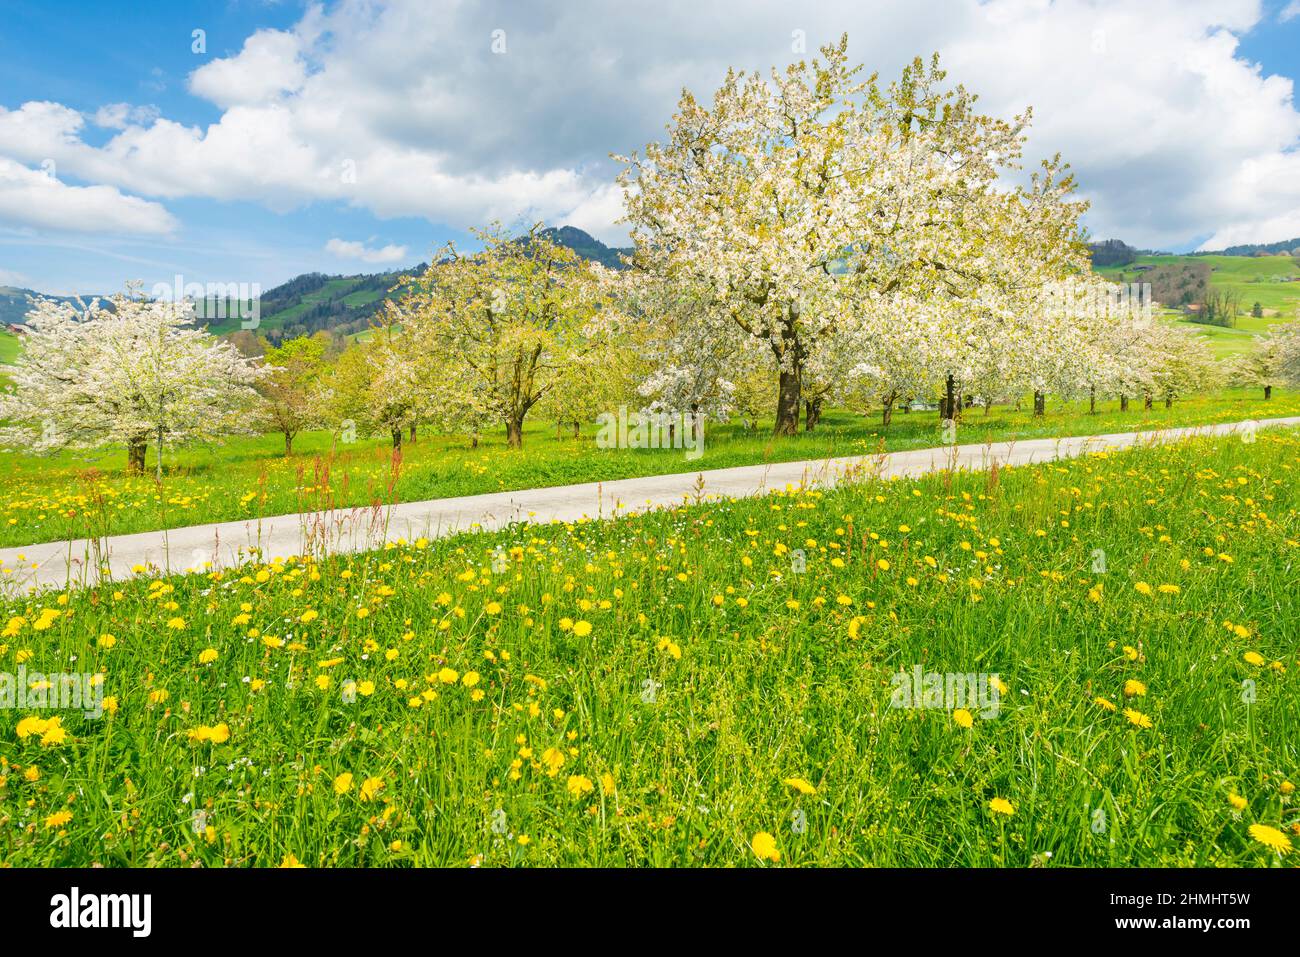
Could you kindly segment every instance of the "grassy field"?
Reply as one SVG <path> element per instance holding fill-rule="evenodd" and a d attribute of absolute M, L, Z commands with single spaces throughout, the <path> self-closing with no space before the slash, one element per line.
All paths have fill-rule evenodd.
<path fill-rule="evenodd" d="M 1216 355 L 1222 357 L 1249 351 L 1256 335 L 1267 330 L 1272 324 L 1300 320 L 1300 267 L 1292 257 L 1284 256 L 1255 257 L 1212 255 L 1197 256 L 1143 255 L 1127 266 L 1096 268 L 1097 273 L 1114 282 L 1142 282 L 1143 276 L 1134 266 L 1200 263 L 1210 266 L 1210 285 L 1216 291 L 1235 295 L 1241 312 L 1235 328 L 1225 328 L 1175 319 L 1208 339 Z M 1250 313 L 1255 302 L 1260 303 L 1265 315 L 1256 319 Z"/>
<path fill-rule="evenodd" d="M 1300 439 L 1295 430 L 1117 453 L 988 474 L 966 473 L 679 508 L 615 522 L 529 527 L 325 560 L 302 559 L 202 576 L 111 583 L 88 591 L 0 603 L 0 667 L 11 673 L 83 672 L 102 698 L 102 718 L 36 704 L 0 712 L 0 845 L 6 865 L 264 866 L 287 865 L 661 865 L 1266 866 L 1292 863 L 1300 824 L 1300 672 L 1295 631 L 1300 614 Z M 954 692 L 904 694 L 913 674 Z"/>
<path fill-rule="evenodd" d="M 12 333 L 5 331 L 0 331 L 0 364 L 12 364 L 16 359 L 20 351 L 21 345 L 17 336 Z"/>
<path fill-rule="evenodd" d="M 7 480 L 0 495 L 0 546 L 134 532 L 335 507 L 362 506 L 744 465 L 929 447 L 942 444 L 937 412 L 896 413 L 890 428 L 881 427 L 878 416 L 868 418 L 843 410 L 832 410 L 815 433 L 775 441 L 766 422 L 753 433 L 736 424 L 709 427 L 702 457 L 689 461 L 681 450 L 600 449 L 592 426 L 581 438 L 556 437 L 553 424 L 535 421 L 528 429 L 523 453 L 505 449 L 503 433 L 486 436 L 475 450 L 464 436 L 424 436 L 395 462 L 389 442 L 365 441 L 339 446 L 327 432 L 300 436 L 294 457 L 284 458 L 279 436 L 237 439 L 222 447 L 184 449 L 168 459 L 163 482 L 124 475 L 125 453 L 119 450 L 88 458 L 69 452 L 49 459 L 14 454 L 0 457 Z M 1083 403 L 1049 403 L 1046 417 L 1035 419 L 1026 400 L 1023 411 L 999 407 L 986 416 L 981 408 L 966 411 L 957 439 L 963 443 L 1138 430 L 1300 414 L 1300 395 L 1282 390 L 1266 403 L 1261 392 L 1237 391 L 1144 410 L 1137 401 L 1123 414 L 1114 402 L 1099 403 L 1099 414 L 1089 415 Z"/>

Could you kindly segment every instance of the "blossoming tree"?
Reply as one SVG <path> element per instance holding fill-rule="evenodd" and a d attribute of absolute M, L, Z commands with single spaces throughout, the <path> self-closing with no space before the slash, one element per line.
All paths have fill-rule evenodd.
<path fill-rule="evenodd" d="M 730 70 L 709 106 L 684 91 L 666 140 L 621 160 L 626 213 L 636 245 L 635 266 L 710 292 L 690 334 L 695 340 L 750 337 L 769 349 L 778 378 L 776 433 L 796 432 L 808 365 L 831 368 L 824 353 L 846 338 L 901 334 L 880 324 L 880 313 L 856 307 L 879 293 L 921 301 L 938 296 L 944 303 L 943 340 L 948 402 L 978 349 L 1008 338 L 998 331 L 1008 315 L 1032 324 L 1033 314 L 1015 307 L 1046 283 L 1087 271 L 1086 251 L 1077 222 L 1086 205 L 1071 198 L 1074 183 L 1058 157 L 1021 185 L 1007 185 L 1001 176 L 1016 167 L 1029 114 L 1008 122 L 977 113 L 974 96 L 961 87 L 945 90 L 939 64 L 915 61 L 887 89 L 848 64 L 846 37 L 822 50 L 823 57 L 764 77 Z M 1051 331 L 1039 328 L 1038 347 L 1051 348 Z"/>
<path fill-rule="evenodd" d="M 188 302 L 147 301 L 130 285 L 126 292 L 112 297 L 107 306 L 97 299 L 86 305 L 39 299 L 30 313 L 24 351 L 10 375 L 11 387 L 0 398 L 0 419 L 9 423 L 3 434 L 5 443 L 35 452 L 126 446 L 129 470 L 143 471 L 148 443 L 157 443 L 157 476 L 161 479 L 164 445 L 197 440 L 216 440 L 226 435 L 255 431 L 255 385 L 265 371 L 229 344 L 191 326 L 192 308 Z"/>

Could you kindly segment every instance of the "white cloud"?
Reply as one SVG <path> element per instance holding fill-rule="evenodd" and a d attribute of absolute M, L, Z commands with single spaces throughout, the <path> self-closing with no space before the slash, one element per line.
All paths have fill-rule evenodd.
<path fill-rule="evenodd" d="M 300 89 L 306 77 L 306 64 L 301 55 L 304 38 L 294 33 L 274 30 L 261 30 L 249 37 L 240 53 L 233 57 L 214 60 L 194 71 L 189 78 L 189 90 L 223 108 L 265 103 Z"/>
<path fill-rule="evenodd" d="M 1036 110 L 1026 161 L 1061 150 L 1093 204 L 1088 221 L 1094 233 L 1145 246 L 1171 246 L 1204 235 L 1264 235 L 1300 207 L 1300 120 L 1289 79 L 1265 76 L 1239 55 L 1236 38 L 1263 21 L 1258 0 L 986 0 L 833 0 L 794 12 L 787 2 L 665 0 L 652 6 L 554 0 L 510 7 L 403 0 L 359 2 L 310 9 L 292 30 L 254 32 L 236 55 L 214 60 L 190 74 L 188 89 L 225 110 L 205 129 L 106 106 L 96 120 L 119 130 L 100 147 L 86 142 L 82 115 L 60 104 L 34 102 L 0 112 L 0 153 L 34 165 L 47 157 L 81 180 L 157 198 L 193 196 L 258 202 L 280 212 L 317 201 L 343 201 L 383 217 L 418 215 L 459 229 L 488 221 L 572 223 L 614 244 L 625 238 L 609 153 L 632 150 L 661 135 L 683 85 L 707 97 L 729 67 L 762 68 L 792 60 L 792 30 L 805 30 L 809 53 L 848 30 L 852 55 L 889 80 L 911 56 L 940 50 L 951 78 L 982 94 L 985 109 L 1007 117 L 1031 104 Z M 492 30 L 505 30 L 506 54 L 492 53 Z"/>
<path fill-rule="evenodd" d="M 150 235 L 165 235 L 171 233 L 177 225 L 172 216 L 159 204 L 123 194 L 113 187 L 103 185 L 75 186 L 64 184 L 44 171 L 31 169 L 11 160 L 0 157 L 0 222 L 16 226 L 70 232 L 101 232 Z"/>
<path fill-rule="evenodd" d="M 129 125 L 146 125 L 153 122 L 160 114 L 158 108 L 152 105 L 136 106 L 126 103 L 112 103 L 99 108 L 94 115 L 94 123 L 102 128 L 124 129 Z"/>
<path fill-rule="evenodd" d="M 1278 19 L 1281 22 L 1287 22 L 1296 18 L 1300 18 L 1300 0 L 1292 0 L 1287 6 L 1279 12 Z"/>
<path fill-rule="evenodd" d="M 390 244 L 380 248 L 369 248 L 363 242 L 342 240 L 338 238 L 332 238 L 324 245 L 326 251 L 340 258 L 359 261 L 371 264 L 389 264 L 402 261 L 407 255 L 407 246 Z"/>

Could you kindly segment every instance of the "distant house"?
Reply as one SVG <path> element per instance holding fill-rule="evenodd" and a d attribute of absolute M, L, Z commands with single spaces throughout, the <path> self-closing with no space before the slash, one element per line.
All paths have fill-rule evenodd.
<path fill-rule="evenodd" d="M 5 327 L 6 331 L 16 335 L 25 335 L 28 331 L 27 327 L 23 325 L 15 323 L 7 323 Z"/>

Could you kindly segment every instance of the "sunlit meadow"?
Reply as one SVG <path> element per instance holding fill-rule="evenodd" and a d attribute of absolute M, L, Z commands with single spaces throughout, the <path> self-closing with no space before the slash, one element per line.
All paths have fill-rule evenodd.
<path fill-rule="evenodd" d="M 526 427 L 525 455 L 506 449 L 503 430 L 494 430 L 472 448 L 466 435 L 423 434 L 396 457 L 386 441 L 364 440 L 346 444 L 325 430 L 303 434 L 288 458 L 277 435 L 232 438 L 220 446 L 194 446 L 170 453 L 163 479 L 125 473 L 124 451 L 64 452 L 56 456 L 0 454 L 6 480 L 0 494 L 0 547 L 86 538 L 332 508 L 354 507 L 737 466 L 931 447 L 944 441 L 936 411 L 895 412 L 891 425 L 882 426 L 879 413 L 866 416 L 844 409 L 830 409 L 816 430 L 774 441 L 769 419 L 749 428 L 738 421 L 708 424 L 701 458 L 688 460 L 678 449 L 598 449 L 594 424 L 576 436 L 541 421 Z M 1034 417 L 1028 397 L 1019 409 L 1007 406 L 971 410 L 963 417 L 956 441 L 970 443 L 1156 429 L 1300 414 L 1300 394 L 1287 388 L 1265 402 L 1261 389 L 1231 389 L 1144 409 L 1138 400 L 1122 413 L 1116 401 L 1098 401 L 1096 414 L 1090 414 L 1087 401 L 1050 402 L 1044 416 Z"/>
<path fill-rule="evenodd" d="M 46 593 L 3 604 L 0 670 L 102 673 L 103 717 L 33 707 L 0 712 L 0 842 L 11 865 L 893 865 L 1290 865 L 1300 835 L 1295 783 L 1300 780 L 1300 432 L 1267 430 L 1252 442 L 1229 438 L 1099 455 L 1057 464 L 860 485 L 826 493 L 791 489 L 764 499 L 698 503 L 617 522 L 515 527 L 500 534 L 400 543 L 378 553 L 251 566 L 199 576 L 136 580 L 66 594 Z M 996 714 L 946 707 L 894 707 L 892 674 L 922 671 L 985 675 L 998 692 Z"/>

